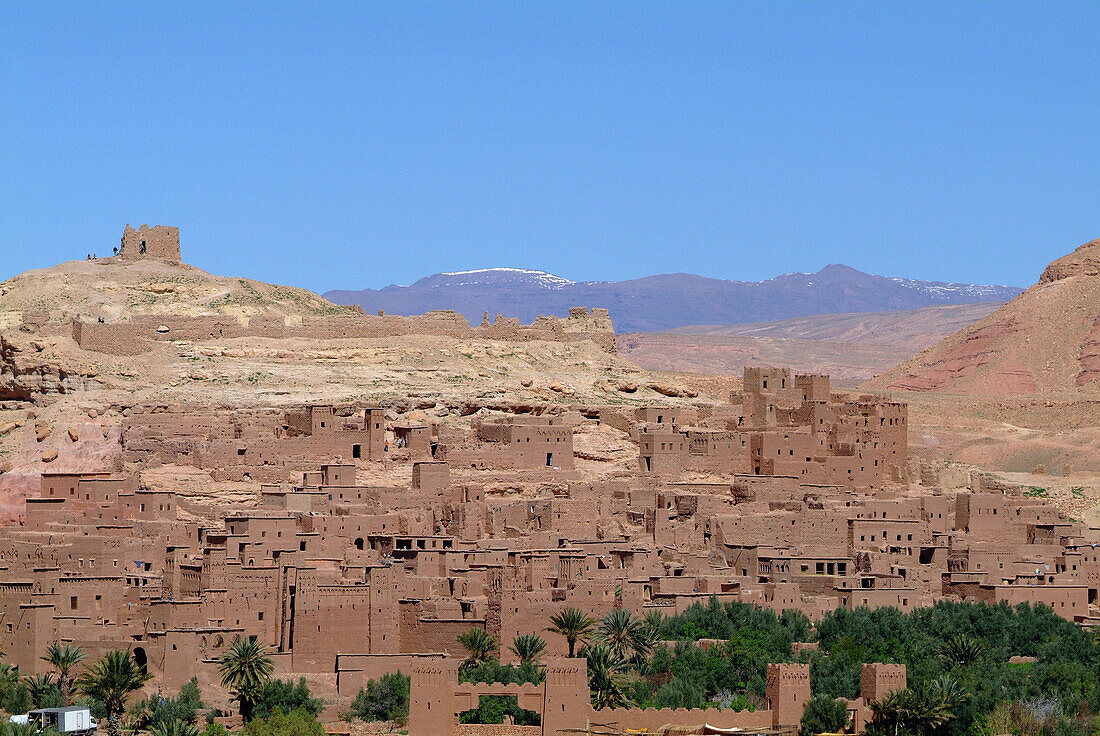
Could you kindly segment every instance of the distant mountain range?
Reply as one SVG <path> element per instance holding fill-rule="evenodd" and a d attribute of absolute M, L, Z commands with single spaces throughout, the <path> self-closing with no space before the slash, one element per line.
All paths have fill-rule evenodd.
<path fill-rule="evenodd" d="M 813 274 L 793 273 L 758 282 L 732 281 L 682 273 L 659 275 L 619 282 L 599 281 L 576 282 L 542 271 L 513 268 L 497 268 L 434 274 L 407 286 L 390 285 L 380 290 L 333 290 L 323 296 L 338 304 L 359 304 L 371 313 L 381 309 L 393 314 L 419 314 L 432 309 L 453 309 L 465 315 L 471 323 L 479 324 L 484 313 L 514 316 L 527 323 L 543 313 L 564 316 L 570 306 L 608 307 L 617 332 L 653 332 L 691 325 L 716 325 L 771 321 L 816 314 L 910 310 L 937 305 L 1008 301 L 1023 290 L 1017 287 L 934 282 L 867 274 L 847 266 L 834 263 Z"/>

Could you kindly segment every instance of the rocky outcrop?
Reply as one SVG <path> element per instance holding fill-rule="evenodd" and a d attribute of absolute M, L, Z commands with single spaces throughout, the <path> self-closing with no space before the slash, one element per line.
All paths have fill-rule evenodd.
<path fill-rule="evenodd" d="M 41 349 L 41 344 L 9 335 L 0 335 L 0 400 L 39 401 L 44 397 L 72 392 L 85 386 L 84 376 L 61 365 Z"/>
<path fill-rule="evenodd" d="M 1050 263 L 1040 277 L 1038 284 L 1050 283 L 1075 276 L 1100 276 L 1100 237 L 1082 245 L 1073 252 Z"/>

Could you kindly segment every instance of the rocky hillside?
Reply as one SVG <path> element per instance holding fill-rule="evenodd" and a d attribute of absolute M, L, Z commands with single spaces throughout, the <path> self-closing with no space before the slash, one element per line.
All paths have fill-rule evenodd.
<path fill-rule="evenodd" d="M 777 320 L 816 314 L 910 310 L 937 305 L 1008 301 L 1022 290 L 1015 287 L 946 283 L 870 275 L 844 265 L 831 265 L 814 274 L 794 273 L 759 282 L 732 281 L 687 274 L 667 274 L 620 282 L 575 282 L 545 272 L 522 269 L 492 269 L 436 274 L 408 286 L 391 285 L 380 290 L 330 291 L 324 296 L 339 304 L 358 304 L 371 313 L 381 309 L 394 314 L 419 314 L 432 309 L 455 309 L 476 325 L 485 311 L 515 316 L 527 323 L 542 313 L 563 316 L 570 306 L 608 307 L 620 332 L 649 332 L 702 324 L 722 325 Z"/>
<path fill-rule="evenodd" d="M 332 313 L 342 308 L 309 291 L 293 287 L 272 285 L 250 279 L 215 276 L 192 266 L 153 259 L 124 261 L 115 257 L 96 260 L 72 261 L 50 268 L 25 272 L 0 283 L 0 329 L 13 327 L 34 313 L 75 316 L 112 321 L 130 316 L 164 314 L 179 316 L 224 315 L 237 317 L 310 315 Z"/>
<path fill-rule="evenodd" d="M 951 336 L 867 384 L 869 388 L 932 391 L 998 396 L 1084 391 L 1092 394 L 1100 391 L 1100 238 L 1080 246 L 1072 253 L 1049 264 L 1036 285 L 985 318 Z"/>

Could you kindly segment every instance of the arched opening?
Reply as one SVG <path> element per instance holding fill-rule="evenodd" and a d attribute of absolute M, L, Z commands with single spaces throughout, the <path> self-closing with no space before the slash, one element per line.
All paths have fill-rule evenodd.
<path fill-rule="evenodd" d="M 147 653 L 143 647 L 136 647 L 133 651 L 133 657 L 136 664 L 143 672 L 147 672 L 147 664 L 148 666 Z"/>
<path fill-rule="evenodd" d="M 356 549 L 362 551 L 364 548 L 364 542 L 363 538 L 359 537 L 354 540 L 354 545 Z"/>

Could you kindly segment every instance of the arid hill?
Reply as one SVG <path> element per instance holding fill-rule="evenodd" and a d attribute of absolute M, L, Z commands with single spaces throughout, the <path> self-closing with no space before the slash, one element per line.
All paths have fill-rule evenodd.
<path fill-rule="evenodd" d="M 774 322 L 759 322 L 725 325 L 697 325 L 677 328 L 668 332 L 680 335 L 693 335 L 779 338 L 865 345 L 881 345 L 907 349 L 915 353 L 970 325 L 999 308 L 1004 302 L 982 302 L 982 303 L 936 306 L 913 310 L 808 315 Z"/>
<path fill-rule="evenodd" d="M 576 402 L 632 404 L 692 401 L 699 391 L 727 397 L 731 381 L 652 374 L 591 342 L 513 341 L 475 337 L 464 339 L 432 334 L 333 339 L 246 337 L 157 340 L 141 355 L 119 355 L 82 349 L 63 324 L 73 317 L 114 322 L 141 315 L 223 315 L 240 319 L 321 315 L 348 311 L 306 290 L 208 274 L 196 268 L 153 259 L 125 262 L 117 258 L 67 263 L 13 277 L 0 284 L 0 518 L 16 518 L 24 495 L 37 489 L 42 472 L 119 471 L 119 425 L 122 417 L 145 408 L 173 405 L 274 408 L 314 403 L 382 406 L 394 420 L 420 412 L 443 424 L 466 423 L 481 410 L 557 412 Z M 210 494 L 225 491 L 207 482 Z"/>
<path fill-rule="evenodd" d="M 1100 294 L 1100 238 L 1082 245 L 1072 253 L 1051 263 L 1043 273 L 1038 283 L 996 311 L 866 384 L 867 388 L 962 393 L 978 396 L 1005 396 L 1079 392 L 1100 393 Z"/>
<path fill-rule="evenodd" d="M 0 330 L 18 325 L 29 313 L 42 312 L 110 321 L 136 315 L 168 314 L 175 316 L 223 315 L 247 318 L 257 316 L 293 316 L 331 313 L 342 308 L 309 291 L 293 287 L 272 285 L 248 279 L 217 276 L 192 266 L 152 258 L 128 261 L 116 258 L 71 261 L 49 268 L 25 272 L 0 283 Z"/>
<path fill-rule="evenodd" d="M 786 365 L 797 371 L 829 374 L 839 381 L 864 381 L 891 368 L 921 350 L 985 316 L 1000 306 L 997 302 L 929 307 L 917 310 L 814 315 L 779 321 L 728 325 L 696 325 L 659 333 L 631 333 L 618 335 L 618 351 L 641 366 L 651 369 L 697 372 L 707 374 L 738 373 L 747 365 Z"/>

